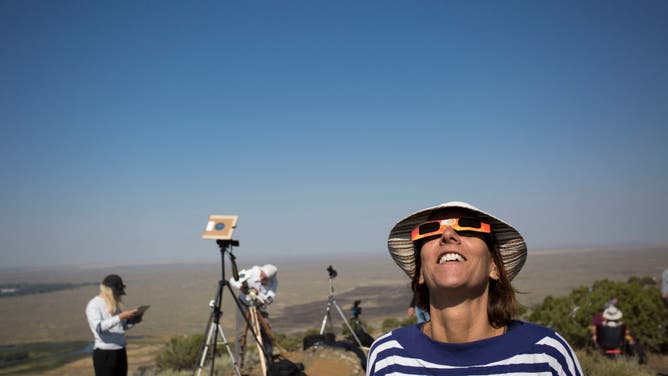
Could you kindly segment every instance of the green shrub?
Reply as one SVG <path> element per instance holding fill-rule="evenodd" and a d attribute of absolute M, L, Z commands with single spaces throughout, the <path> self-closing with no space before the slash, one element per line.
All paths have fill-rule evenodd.
<path fill-rule="evenodd" d="M 410 316 L 412 317 L 407 317 L 400 322 L 400 326 L 403 327 L 404 327 L 416 324 L 417 322 L 417 317 L 415 316 Z"/>
<path fill-rule="evenodd" d="M 583 374 L 589 376 L 654 376 L 655 372 L 645 365 L 639 365 L 630 359 L 621 358 L 614 360 L 609 359 L 597 353 L 586 351 L 576 351 L 577 356 L 583 370 Z"/>
<path fill-rule="evenodd" d="M 318 329 L 310 328 L 312 329 L 308 329 L 303 335 L 303 337 L 309 336 L 312 335 L 319 335 L 320 333 L 319 329 Z"/>
<path fill-rule="evenodd" d="M 529 321 L 540 323 L 556 330 L 575 348 L 592 347 L 589 330 L 592 316 L 601 309 L 604 303 L 614 297 L 618 298 L 619 302 L 617 306 L 623 313 L 623 318 L 635 339 L 647 350 L 655 352 L 666 352 L 668 348 L 668 330 L 665 324 L 668 320 L 668 312 L 659 298 L 659 290 L 652 279 L 632 277 L 626 282 L 618 282 L 606 280 L 598 280 L 590 287 L 583 286 L 575 289 L 568 296 L 560 297 L 547 297 L 540 306 L 535 307 L 528 317 Z"/>
<path fill-rule="evenodd" d="M 275 333 L 275 338 L 279 346 L 286 350 L 290 352 L 300 350 L 302 347 L 304 336 L 294 335 L 291 336 L 280 333 Z"/>
<path fill-rule="evenodd" d="M 526 306 L 518 304 L 517 305 L 515 311 L 515 316 L 520 318 L 524 318 L 527 314 L 529 310 Z"/>
<path fill-rule="evenodd" d="M 165 347 L 156 357 L 156 366 L 161 370 L 175 370 L 192 369 L 196 363 L 198 352 L 202 343 L 204 338 L 202 334 L 194 334 L 196 335 L 173 337 L 166 343 Z M 216 347 L 217 353 L 221 353 L 224 348 L 223 344 Z"/>
<path fill-rule="evenodd" d="M 0 368 L 7 364 L 20 361 L 26 360 L 30 358 L 30 353 L 26 350 L 18 350 L 20 351 L 0 352 Z"/>
<path fill-rule="evenodd" d="M 394 318 L 387 318 L 383 320 L 381 327 L 383 333 L 386 333 L 401 326 L 400 322 L 398 319 Z"/>

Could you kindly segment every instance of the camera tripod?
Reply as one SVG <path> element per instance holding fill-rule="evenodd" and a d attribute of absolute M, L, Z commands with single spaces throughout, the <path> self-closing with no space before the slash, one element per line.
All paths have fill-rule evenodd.
<path fill-rule="evenodd" d="M 204 340 L 200 346 L 196 359 L 195 369 L 193 374 L 199 376 L 206 362 L 207 358 L 211 358 L 210 369 L 210 376 L 214 376 L 215 365 L 216 349 L 219 333 L 223 344 L 226 348 L 229 356 L 232 361 L 236 376 L 241 376 L 240 367 L 231 350 L 220 324 L 220 319 L 223 313 L 221 308 L 223 295 L 223 286 L 227 287 L 236 305 L 240 312 L 245 312 L 225 276 L 225 253 L 229 254 L 233 276 L 237 281 L 239 278 L 238 271 L 234 256 L 231 250 L 231 246 L 238 246 L 239 242 L 235 240 L 217 240 L 221 255 L 221 279 L 218 283 L 218 286 L 215 298 L 210 304 L 212 308 L 210 316 L 208 320 L 204 336 Z M 261 358 L 268 356 L 262 347 Z M 244 318 L 248 326 L 249 321 L 244 314 Z M 253 331 L 253 336 L 258 339 Z"/>
<path fill-rule="evenodd" d="M 230 348 L 229 343 L 219 322 L 223 312 L 220 307 L 221 306 L 222 290 L 223 283 L 222 280 L 219 284 L 218 291 L 216 295 L 216 299 L 211 301 L 210 305 L 212 309 L 210 317 L 207 326 L 207 332 L 202 350 L 201 346 L 196 359 L 200 359 L 197 369 L 197 375 L 199 376 L 204 365 L 211 346 L 211 374 L 213 374 L 216 350 L 216 346 L 218 343 L 218 334 L 219 334 L 223 344 L 226 348 L 228 354 L 233 363 L 236 375 L 241 376 L 240 370 L 236 360 Z"/>
<path fill-rule="evenodd" d="M 323 335 L 328 321 L 329 321 L 330 327 L 331 332 L 334 333 L 333 323 L 331 317 L 331 307 L 334 306 L 338 312 L 342 319 L 344 323 L 347 327 L 351 333 L 359 347 L 361 348 L 362 344 L 343 313 L 334 296 L 333 279 L 337 276 L 337 272 L 330 266 L 326 269 L 329 274 L 329 292 L 328 301 L 325 314 L 323 318 L 321 327 L 320 331 L 320 335 Z"/>
<path fill-rule="evenodd" d="M 249 329 L 253 333 L 260 356 L 260 363 L 263 374 L 266 374 L 267 366 L 265 357 L 262 356 L 263 352 L 267 353 L 271 351 L 265 345 L 263 337 L 263 332 L 268 338 L 268 340 L 271 345 L 270 349 L 276 346 L 283 357 L 284 350 L 278 344 L 267 322 L 258 306 L 262 304 L 259 297 L 251 291 L 248 296 L 250 300 L 250 304 L 245 314 L 246 322 L 244 326 L 241 338 L 240 367 L 243 369 L 245 353 L 247 342 L 247 336 Z M 268 355 L 273 356 L 273 354 Z"/>

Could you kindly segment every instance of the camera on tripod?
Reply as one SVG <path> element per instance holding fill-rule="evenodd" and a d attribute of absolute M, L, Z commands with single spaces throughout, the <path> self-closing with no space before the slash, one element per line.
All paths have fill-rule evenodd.
<path fill-rule="evenodd" d="M 325 270 L 327 270 L 329 274 L 329 278 L 332 279 L 336 277 L 337 277 L 338 273 L 333 268 L 330 264 L 327 269 Z"/>
<path fill-rule="evenodd" d="M 246 296 L 248 305 L 254 307 L 260 307 L 264 306 L 264 302 L 260 296 L 258 296 L 257 291 L 253 288 L 249 288 L 249 292 Z"/>
<path fill-rule="evenodd" d="M 359 306 L 361 302 L 361 300 L 355 300 L 352 309 L 351 307 L 351 312 L 354 318 L 357 319 L 361 313 L 362 311 L 362 307 Z"/>

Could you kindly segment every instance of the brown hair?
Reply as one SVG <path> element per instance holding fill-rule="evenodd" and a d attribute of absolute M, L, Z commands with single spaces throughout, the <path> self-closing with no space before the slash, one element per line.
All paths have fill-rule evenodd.
<path fill-rule="evenodd" d="M 487 245 L 499 273 L 499 280 L 489 279 L 489 296 L 487 310 L 488 320 L 493 327 L 498 328 L 509 325 L 515 312 L 516 302 L 515 291 L 511 284 L 506 271 L 503 265 L 503 261 L 494 241 L 490 237 L 486 237 L 485 241 Z M 416 305 L 422 309 L 429 311 L 430 302 L 429 297 L 429 289 L 426 283 L 419 283 L 421 264 L 420 254 L 421 242 L 414 242 L 416 268 L 411 283 L 411 288 L 413 292 Z"/>

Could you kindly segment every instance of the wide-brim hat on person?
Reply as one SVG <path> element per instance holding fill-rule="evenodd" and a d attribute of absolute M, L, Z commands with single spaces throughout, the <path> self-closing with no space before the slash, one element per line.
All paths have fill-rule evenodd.
<path fill-rule="evenodd" d="M 614 321 L 620 320 L 623 316 L 622 312 L 616 307 L 615 306 L 611 306 L 607 308 L 606 308 L 603 313 L 603 319 L 607 320 Z"/>
<path fill-rule="evenodd" d="M 390 231 L 388 242 L 389 251 L 396 264 L 411 278 L 415 275 L 416 263 L 415 258 L 417 253 L 411 238 L 411 232 L 415 227 L 428 220 L 432 212 L 450 208 L 464 209 L 476 214 L 479 219 L 490 224 L 493 237 L 493 241 L 500 254 L 507 275 L 510 281 L 516 276 L 526 261 L 527 253 L 527 248 L 524 240 L 520 233 L 511 225 L 465 202 L 452 201 L 416 212 L 398 222 Z"/>
<path fill-rule="evenodd" d="M 125 295 L 125 286 L 122 281 L 121 277 L 115 274 L 112 274 L 105 277 L 102 283 L 105 286 L 111 288 L 115 295 Z"/>

